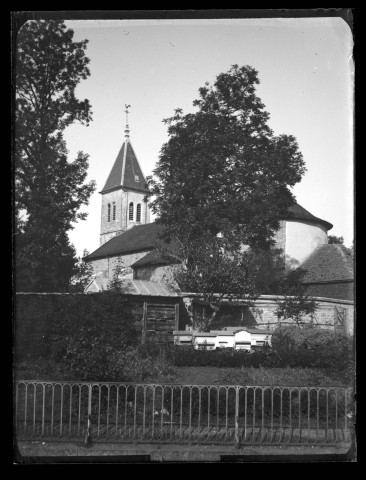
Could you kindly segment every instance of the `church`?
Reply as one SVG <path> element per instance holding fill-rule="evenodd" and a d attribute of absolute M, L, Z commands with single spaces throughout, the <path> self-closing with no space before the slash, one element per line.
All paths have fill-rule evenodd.
<path fill-rule="evenodd" d="M 164 288 L 161 283 L 164 275 L 169 267 L 160 256 L 156 248 L 160 241 L 159 234 L 162 230 L 162 226 L 150 220 L 150 213 L 145 197 L 148 191 L 145 185 L 145 178 L 132 145 L 127 123 L 125 133 L 125 139 L 105 183 L 100 193 L 102 197 L 101 210 L 100 247 L 83 259 L 93 267 L 93 278 L 84 292 L 95 292 L 107 289 L 118 260 L 122 260 L 126 279 L 144 281 L 144 286 L 149 285 L 155 288 Z M 313 215 L 300 205 L 296 203 L 288 209 L 287 215 L 280 222 L 280 227 L 275 236 L 275 247 L 282 249 L 288 261 L 295 267 L 302 265 L 307 259 L 312 258 L 312 275 L 310 279 L 316 285 L 318 275 L 320 284 L 324 283 L 322 277 L 327 268 L 323 261 L 316 272 L 317 258 L 326 259 L 329 271 L 335 263 L 340 266 L 337 272 L 341 282 L 353 282 L 353 273 L 351 266 L 351 260 L 346 258 L 340 245 L 328 245 L 328 232 L 334 225 Z M 331 271 L 325 281 L 337 282 Z"/>

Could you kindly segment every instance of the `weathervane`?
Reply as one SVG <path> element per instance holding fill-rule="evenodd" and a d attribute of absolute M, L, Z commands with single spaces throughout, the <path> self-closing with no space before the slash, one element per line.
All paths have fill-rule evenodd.
<path fill-rule="evenodd" d="M 125 137 L 127 138 L 129 137 L 129 133 L 128 116 L 129 111 L 128 109 L 132 106 L 130 105 L 125 104 L 126 111 L 125 109 L 126 117 L 126 122 Z"/>

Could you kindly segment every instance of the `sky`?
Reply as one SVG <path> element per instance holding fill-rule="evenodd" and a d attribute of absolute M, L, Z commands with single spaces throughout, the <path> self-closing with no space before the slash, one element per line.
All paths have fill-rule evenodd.
<path fill-rule="evenodd" d="M 353 42 L 351 30 L 341 18 L 323 18 L 171 20 L 67 20 L 66 25 L 74 30 L 74 41 L 89 39 L 86 54 L 90 59 L 90 77 L 79 84 L 75 93 L 79 99 L 88 98 L 92 106 L 93 120 L 90 126 L 72 125 L 64 132 L 70 159 L 74 159 L 79 150 L 89 154 L 89 167 L 88 180 L 96 180 L 97 188 L 88 205 L 81 210 L 88 213 L 87 220 L 76 223 L 69 236 L 80 256 L 86 248 L 90 253 L 99 247 L 101 196 L 98 192 L 102 189 L 124 140 L 125 118 L 125 104 L 131 105 L 129 117 L 130 139 L 144 174 L 150 176 L 157 163 L 161 147 L 168 139 L 167 128 L 162 120 L 173 115 L 175 108 L 182 108 L 185 113 L 197 111 L 191 103 L 198 97 L 198 90 L 207 80 L 211 85 L 219 73 L 228 71 L 233 64 L 252 66 L 257 70 L 260 82 L 256 90 L 270 115 L 269 125 L 276 135 L 285 134 L 296 136 L 307 170 L 301 182 L 292 190 L 299 204 L 316 216 L 335 225 L 327 234 L 343 236 L 345 246 L 351 246 L 354 236 L 353 227 L 354 205 L 353 151 L 354 69 L 352 54 Z"/>

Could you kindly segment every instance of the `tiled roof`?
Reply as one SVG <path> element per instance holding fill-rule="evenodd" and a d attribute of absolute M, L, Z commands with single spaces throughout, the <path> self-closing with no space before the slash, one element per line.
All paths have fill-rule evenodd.
<path fill-rule="evenodd" d="M 83 258 L 87 261 L 112 256 L 121 255 L 134 252 L 151 250 L 155 248 L 157 243 L 161 243 L 161 241 L 158 237 L 159 233 L 162 232 L 162 226 L 154 222 L 149 224 L 137 225 L 117 236 L 111 239 L 89 255 Z"/>
<path fill-rule="evenodd" d="M 122 293 L 130 294 L 135 295 L 158 296 L 171 297 L 176 297 L 179 295 L 176 292 L 159 282 L 154 282 L 130 279 L 124 280 Z M 97 276 L 89 285 L 86 290 L 88 292 L 98 292 L 107 290 L 110 280 L 107 278 Z"/>
<path fill-rule="evenodd" d="M 319 223 L 323 225 L 328 231 L 334 226 L 332 224 L 313 215 L 301 206 L 296 203 L 294 205 L 288 208 L 288 214 L 284 220 L 303 220 L 314 223 Z"/>
<path fill-rule="evenodd" d="M 306 271 L 301 281 L 303 283 L 308 283 L 327 282 L 339 280 L 351 280 L 354 278 L 353 269 L 353 259 L 344 246 L 339 244 L 328 244 L 317 247 L 312 254 L 310 254 L 300 266 L 298 267 Z"/>
<path fill-rule="evenodd" d="M 135 262 L 135 263 L 130 266 L 133 268 L 140 267 L 148 265 L 169 265 L 177 263 L 177 262 L 174 258 L 170 261 L 165 258 L 162 257 L 158 250 L 152 250 L 152 251 L 148 253 L 143 257 Z"/>
<path fill-rule="evenodd" d="M 126 140 L 123 144 L 116 159 L 104 186 L 100 193 L 102 193 L 121 187 L 123 187 L 145 192 L 149 192 L 145 185 L 145 178 L 131 144 L 129 140 Z"/>

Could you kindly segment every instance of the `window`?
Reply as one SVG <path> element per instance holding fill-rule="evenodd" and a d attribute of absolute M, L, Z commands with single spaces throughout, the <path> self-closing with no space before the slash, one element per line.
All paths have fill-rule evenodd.
<path fill-rule="evenodd" d="M 129 220 L 132 220 L 133 222 L 133 211 L 134 205 L 132 201 L 129 205 Z"/>
<path fill-rule="evenodd" d="M 139 176 L 137 175 L 135 175 L 135 182 L 139 182 Z"/>
<path fill-rule="evenodd" d="M 137 204 L 137 213 L 136 218 L 137 216 L 136 220 L 137 222 L 141 222 L 141 204 Z"/>
<path fill-rule="evenodd" d="M 116 204 L 117 203 L 113 202 L 113 220 L 116 220 Z"/>
<path fill-rule="evenodd" d="M 111 218 L 111 206 L 109 202 L 108 205 L 108 215 L 107 219 L 108 217 L 108 222 L 110 222 Z"/>

